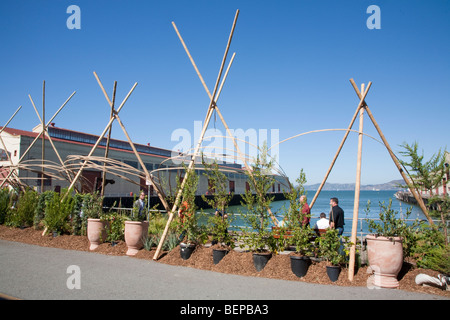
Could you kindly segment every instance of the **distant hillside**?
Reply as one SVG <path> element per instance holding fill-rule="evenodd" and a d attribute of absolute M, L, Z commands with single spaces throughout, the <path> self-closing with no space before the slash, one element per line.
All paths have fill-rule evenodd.
<path fill-rule="evenodd" d="M 402 189 L 398 187 L 398 184 L 404 184 L 403 180 L 394 180 L 389 182 L 381 184 L 367 185 L 361 185 L 361 190 L 399 190 Z M 353 183 L 345 184 L 325 183 L 325 184 L 322 190 L 336 191 L 337 190 L 355 190 L 355 184 Z M 317 190 L 321 184 L 319 183 L 311 185 L 305 185 L 305 189 L 310 190 Z"/>

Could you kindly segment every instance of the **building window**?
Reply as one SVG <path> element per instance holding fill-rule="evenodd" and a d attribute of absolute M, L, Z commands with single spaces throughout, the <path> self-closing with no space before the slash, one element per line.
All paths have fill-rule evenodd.
<path fill-rule="evenodd" d="M 235 181 L 229 181 L 229 191 L 230 193 L 234 193 L 235 191 Z"/>
<path fill-rule="evenodd" d="M 42 179 L 42 173 L 38 173 L 37 186 L 41 186 L 42 180 L 44 184 L 44 186 L 51 186 L 51 177 L 49 176 L 44 174 L 44 176 Z"/>

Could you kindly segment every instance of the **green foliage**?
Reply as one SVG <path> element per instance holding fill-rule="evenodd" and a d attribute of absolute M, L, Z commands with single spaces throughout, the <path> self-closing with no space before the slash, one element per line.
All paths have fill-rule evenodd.
<path fill-rule="evenodd" d="M 389 199 L 389 203 L 386 205 L 384 201 L 379 203 L 380 209 L 379 218 L 380 222 L 373 220 L 366 219 L 368 226 L 369 232 L 381 236 L 390 237 L 403 236 L 407 236 L 412 228 L 418 225 L 418 220 L 412 225 L 408 225 L 405 220 L 409 218 L 412 211 L 412 207 L 408 208 L 404 219 L 398 218 L 398 212 L 392 209 L 392 199 Z M 368 215 L 370 211 L 370 201 L 369 199 L 366 210 L 365 208 L 366 215 Z"/>
<path fill-rule="evenodd" d="M 73 196 L 71 192 L 68 192 L 67 196 L 65 196 L 63 200 L 59 193 L 55 193 L 51 200 L 46 201 L 45 216 L 43 222 L 46 227 L 49 231 L 55 231 L 59 233 L 63 233 L 70 230 L 70 225 L 68 219 L 74 210 L 75 201 Z M 61 194 L 65 194 L 68 190 L 64 190 Z"/>
<path fill-rule="evenodd" d="M 13 195 L 8 188 L 2 188 L 0 191 L 0 224 L 5 224 L 6 220 L 10 213 L 10 210 L 12 205 Z"/>
<path fill-rule="evenodd" d="M 177 228 L 179 233 L 181 233 L 184 242 L 189 243 L 205 243 L 207 239 L 207 233 L 204 226 L 199 225 L 199 217 L 196 213 L 197 209 L 195 201 L 195 196 L 197 189 L 199 177 L 195 173 L 195 169 L 189 170 L 183 165 L 185 168 L 185 182 L 181 197 L 181 205 L 179 209 L 183 211 L 179 214 Z"/>
<path fill-rule="evenodd" d="M 115 241 L 124 240 L 124 236 L 125 222 L 127 219 L 127 217 L 115 212 L 110 212 L 106 214 L 105 214 L 102 219 L 108 222 L 106 229 L 107 235 L 106 241 L 111 242 Z"/>
<path fill-rule="evenodd" d="M 103 199 L 97 191 L 96 193 L 90 194 L 92 193 L 87 193 L 83 195 L 82 209 L 83 215 L 87 218 L 96 219 L 100 219 L 102 218 L 103 210 L 102 203 L 103 205 Z"/>
<path fill-rule="evenodd" d="M 37 204 L 35 209 L 34 222 L 34 227 L 37 228 L 43 219 L 45 215 L 45 208 L 46 202 L 47 202 L 53 198 L 55 192 L 53 191 L 45 191 L 39 195 Z"/>
<path fill-rule="evenodd" d="M 247 173 L 250 187 L 243 196 L 242 206 L 246 207 L 246 212 L 241 213 L 249 228 L 241 229 L 242 234 L 241 239 L 244 243 L 241 247 L 247 245 L 250 250 L 260 252 L 268 250 L 274 252 L 278 250 L 277 244 L 269 228 L 270 226 L 271 217 L 269 212 L 274 196 L 267 195 L 274 182 L 273 176 L 271 173 L 273 166 L 273 160 L 268 157 L 266 145 L 257 157 L 251 167 L 251 173 Z"/>
<path fill-rule="evenodd" d="M 306 179 L 306 175 L 302 169 L 300 172 L 299 176 L 296 180 L 297 186 L 290 186 L 290 190 L 288 192 L 284 191 L 284 196 L 289 202 L 289 208 L 283 207 L 284 215 L 284 225 L 288 228 L 294 228 L 294 227 L 302 224 L 303 220 L 303 216 L 299 214 L 303 205 L 304 204 L 300 202 L 300 198 L 302 195 L 306 195 L 306 191 L 304 187 L 307 181 Z"/>
<path fill-rule="evenodd" d="M 336 229 L 328 229 L 327 232 L 316 239 L 316 243 L 318 244 L 319 254 L 322 257 L 333 265 L 339 265 L 345 263 L 346 259 L 349 254 L 349 248 L 351 247 L 352 243 L 348 241 L 348 237 L 340 237 L 338 234 L 339 231 Z"/>
<path fill-rule="evenodd" d="M 296 252 L 302 255 L 308 256 L 313 254 L 314 250 L 314 246 L 311 241 L 315 234 L 314 230 L 309 227 L 310 226 L 306 227 L 300 224 L 291 229 L 291 237 L 287 238 L 289 244 L 295 246 Z"/>
<path fill-rule="evenodd" d="M 228 178 L 221 172 L 220 172 L 218 164 L 215 162 L 211 164 L 206 163 L 202 155 L 202 162 L 205 169 L 205 175 L 208 179 L 208 184 L 213 187 L 214 191 L 213 199 L 208 199 L 206 196 L 202 195 L 202 199 L 210 206 L 221 212 L 221 214 L 216 213 L 208 218 L 207 227 L 208 232 L 212 234 L 212 239 L 220 244 L 227 244 L 234 247 L 234 240 L 228 231 L 228 230 L 233 219 L 232 213 L 227 210 L 230 201 L 233 196 L 233 193 L 227 193 L 227 186 Z"/>
<path fill-rule="evenodd" d="M 417 227 L 412 234 L 412 241 L 410 241 L 410 254 L 416 261 L 418 267 L 435 270 L 443 273 L 450 274 L 450 246 L 445 244 L 445 237 L 441 230 L 435 225 L 431 226 L 425 223 L 421 223 L 418 229 Z"/>
<path fill-rule="evenodd" d="M 36 192 L 32 189 L 28 189 L 24 192 L 20 192 L 18 200 L 14 209 L 11 209 L 10 214 L 6 222 L 7 225 L 15 227 L 20 227 L 24 226 L 28 227 L 33 225 L 35 210 L 38 200 L 38 196 Z"/>
<path fill-rule="evenodd" d="M 409 168 L 409 173 L 412 179 L 411 183 L 407 186 L 408 188 L 425 189 L 432 192 L 435 187 L 440 184 L 445 173 L 445 164 L 446 160 L 445 155 L 446 151 L 439 150 L 437 154 L 433 154 L 429 160 L 425 162 L 423 152 L 419 154 L 417 141 L 410 145 L 405 142 L 400 146 L 405 150 L 399 153 L 410 160 L 408 162 L 404 160 L 399 160 L 402 165 L 406 168 Z"/>

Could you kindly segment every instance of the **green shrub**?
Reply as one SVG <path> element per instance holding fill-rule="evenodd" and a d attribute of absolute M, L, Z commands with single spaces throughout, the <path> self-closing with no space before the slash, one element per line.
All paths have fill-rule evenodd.
<path fill-rule="evenodd" d="M 63 233 L 69 231 L 70 229 L 69 219 L 68 219 L 73 212 L 75 203 L 74 198 L 70 192 L 62 199 L 60 194 L 56 193 L 54 195 L 50 200 L 46 202 L 45 215 L 43 222 L 48 231 Z M 65 194 L 67 191 L 61 193 Z"/>
<path fill-rule="evenodd" d="M 19 194 L 19 197 L 15 208 L 11 209 L 9 217 L 7 219 L 6 224 L 10 226 L 17 227 L 28 227 L 33 225 L 34 220 L 35 210 L 38 200 L 38 195 L 33 189 L 29 189 L 24 192 Z"/>
<path fill-rule="evenodd" d="M 5 224 L 6 220 L 9 215 L 11 206 L 12 206 L 12 198 L 13 200 L 12 194 L 8 188 L 4 188 L 0 190 L 0 224 Z"/>

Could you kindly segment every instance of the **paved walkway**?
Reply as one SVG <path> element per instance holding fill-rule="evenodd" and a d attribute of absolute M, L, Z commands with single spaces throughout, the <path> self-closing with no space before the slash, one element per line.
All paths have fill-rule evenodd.
<path fill-rule="evenodd" d="M 370 289 L 363 287 L 346 287 L 314 284 L 308 283 L 224 274 L 184 267 L 173 266 L 151 261 L 132 258 L 124 256 L 110 256 L 93 253 L 42 247 L 0 240 L 0 298 L 10 296 L 22 299 L 61 299 L 65 300 L 86 299 L 115 299 L 184 300 L 306 300 L 328 300 L 339 299 L 364 300 L 369 299 L 428 300 L 445 299 L 444 297 L 389 289 Z"/>

